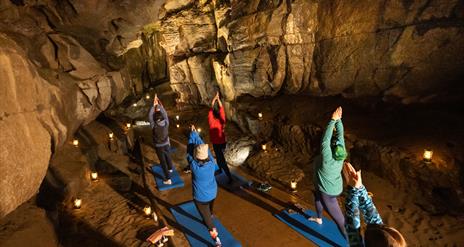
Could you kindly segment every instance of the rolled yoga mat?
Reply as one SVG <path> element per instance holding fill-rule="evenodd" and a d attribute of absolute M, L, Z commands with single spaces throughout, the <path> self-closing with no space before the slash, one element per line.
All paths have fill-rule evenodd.
<path fill-rule="evenodd" d="M 208 247 L 215 246 L 213 241 L 210 236 L 209 232 L 200 215 L 193 201 L 190 201 L 171 208 L 170 209 L 177 222 L 182 228 L 182 230 L 186 237 L 192 247 Z M 241 247 L 241 245 L 226 229 L 220 222 L 217 218 L 213 218 L 213 222 L 217 230 L 219 235 L 218 235 L 224 247 Z"/>
<path fill-rule="evenodd" d="M 316 216 L 316 213 L 310 210 L 305 210 L 304 215 L 299 211 L 295 211 L 295 213 L 289 213 L 287 209 L 275 215 L 279 220 L 288 225 L 303 236 L 319 246 L 327 247 L 332 246 L 337 246 L 346 247 L 348 244 L 346 240 L 340 232 L 335 222 L 323 216 L 323 224 L 319 225 L 318 223 L 309 221 L 308 218 L 311 216 Z"/>
<path fill-rule="evenodd" d="M 182 187 L 184 186 L 184 182 L 177 171 L 173 164 L 173 171 L 171 174 L 171 178 L 172 184 L 168 185 L 163 183 L 164 175 L 163 169 L 162 168 L 160 164 L 154 164 L 151 168 L 152 173 L 153 173 L 158 190 L 163 191 L 176 188 Z"/>

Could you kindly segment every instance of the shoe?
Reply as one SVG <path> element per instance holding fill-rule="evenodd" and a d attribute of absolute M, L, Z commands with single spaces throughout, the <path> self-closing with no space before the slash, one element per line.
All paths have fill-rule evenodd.
<path fill-rule="evenodd" d="M 163 184 L 167 185 L 171 185 L 172 184 L 172 180 L 170 179 L 163 181 Z"/>
<path fill-rule="evenodd" d="M 219 237 L 217 237 L 213 240 L 215 240 L 215 246 L 218 247 L 222 247 L 222 244 Z"/>
<path fill-rule="evenodd" d="M 185 167 L 183 170 L 183 172 L 187 174 L 190 173 L 191 173 L 191 171 L 190 167 Z"/>
<path fill-rule="evenodd" d="M 264 192 L 265 192 L 269 191 L 272 187 L 272 186 L 266 183 L 262 183 L 257 186 L 257 190 Z"/>

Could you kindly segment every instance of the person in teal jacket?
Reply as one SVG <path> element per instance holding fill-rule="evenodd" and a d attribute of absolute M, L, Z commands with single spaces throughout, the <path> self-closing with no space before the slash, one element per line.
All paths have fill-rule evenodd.
<path fill-rule="evenodd" d="M 342 108 L 338 107 L 334 112 L 323 134 L 321 145 L 321 155 L 315 158 L 314 165 L 314 175 L 313 179 L 315 187 L 315 194 L 314 192 L 317 217 L 311 217 L 308 219 L 322 225 L 322 216 L 324 207 L 337 225 L 341 233 L 347 238 L 347 234 L 345 228 L 345 218 L 338 203 L 337 198 L 343 191 L 343 184 L 342 173 L 343 163 L 347 155 L 345 147 L 343 125 L 341 120 L 342 114 Z M 333 137 L 334 129 L 336 133 Z"/>
<path fill-rule="evenodd" d="M 191 125 L 191 131 L 189 135 L 187 150 L 187 160 L 190 166 L 192 177 L 192 190 L 194 202 L 204 222 L 208 229 L 212 239 L 214 240 L 216 246 L 221 246 L 221 244 L 216 227 L 214 225 L 212 218 L 212 214 L 214 202 L 217 195 L 217 183 L 215 177 L 215 173 L 219 168 L 212 155 L 207 144 L 204 143 L 196 130 L 194 125 Z"/>
<path fill-rule="evenodd" d="M 343 174 L 348 185 L 347 191 L 347 195 L 345 203 L 346 215 L 346 230 L 348 234 L 349 247 L 388 247 L 392 246 L 399 247 L 406 247 L 407 245 L 405 240 L 401 233 L 394 228 L 384 225 L 382 220 L 371 198 L 369 197 L 366 189 L 362 182 L 361 171 L 356 171 L 350 163 L 346 162 L 343 168 Z M 365 231 L 364 238 L 361 235 L 360 228 L 361 230 L 360 211 L 367 226 Z"/>

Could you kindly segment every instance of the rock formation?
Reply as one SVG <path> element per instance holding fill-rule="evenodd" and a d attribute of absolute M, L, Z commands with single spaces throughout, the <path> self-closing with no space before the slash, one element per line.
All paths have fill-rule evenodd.
<path fill-rule="evenodd" d="M 339 94 L 349 98 L 372 97 L 389 102 L 412 103 L 451 100 L 463 93 L 458 83 L 463 74 L 464 57 L 458 55 L 464 53 L 464 35 L 463 31 L 464 17 L 464 5 L 459 0 L 447 1 L 359 1 L 253 0 L 176 1 L 172 0 L 163 5 L 160 31 L 164 40 L 162 44 L 166 51 L 172 88 L 178 93 L 180 102 L 193 103 L 208 103 L 216 88 L 220 89 L 227 101 L 232 101 L 241 95 L 272 96 L 283 93 L 322 96 Z M 447 91 L 450 87 L 459 88 L 454 94 Z"/>
<path fill-rule="evenodd" d="M 4 216 L 36 193 L 46 173 L 50 157 L 53 151 L 70 139 L 79 126 L 91 122 L 103 111 L 119 103 L 134 90 L 141 91 L 141 77 L 125 65 L 126 56 L 120 56 L 125 53 L 132 47 L 137 47 L 141 29 L 145 25 L 158 19 L 157 14 L 161 1 L 57 1 L 53 0 L 39 1 L 12 1 L 2 0 L 0 4 L 0 81 L 1 85 L 0 116 L 0 144 L 0 170 L 2 170 L 0 182 L 0 217 Z"/>

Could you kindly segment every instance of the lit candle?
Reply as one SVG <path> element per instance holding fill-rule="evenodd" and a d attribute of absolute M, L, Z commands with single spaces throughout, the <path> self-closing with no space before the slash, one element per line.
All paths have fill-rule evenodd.
<path fill-rule="evenodd" d="M 263 115 L 260 111 L 258 114 L 259 119 L 262 119 Z"/>
<path fill-rule="evenodd" d="M 75 209 L 79 209 L 81 208 L 82 200 L 79 198 L 75 198 L 73 204 Z"/>
<path fill-rule="evenodd" d="M 113 140 L 114 134 L 115 133 L 111 132 L 108 134 L 110 140 Z"/>
<path fill-rule="evenodd" d="M 91 172 L 91 178 L 94 182 L 95 181 L 98 179 L 98 173 L 96 172 Z"/>
<path fill-rule="evenodd" d="M 262 150 L 266 151 L 267 147 L 266 148 L 266 144 L 264 144 L 260 147 L 262 147 Z"/>
<path fill-rule="evenodd" d="M 177 121 L 180 119 L 179 115 L 176 115 L 175 117 Z"/>
<path fill-rule="evenodd" d="M 154 213 L 153 211 L 152 215 L 155 222 L 159 221 L 158 220 L 158 217 L 155 211 Z"/>
<path fill-rule="evenodd" d="M 77 147 L 79 145 L 79 141 L 76 139 L 74 139 L 73 142 L 72 142 L 75 147 Z"/>
<path fill-rule="evenodd" d="M 145 97 L 146 99 L 150 99 L 150 95 L 148 93 Z"/>
<path fill-rule="evenodd" d="M 179 128 L 181 126 L 178 124 L 176 124 L 176 128 Z"/>
<path fill-rule="evenodd" d="M 423 155 L 423 157 L 424 161 L 429 162 L 431 162 L 433 154 L 433 151 L 429 149 L 425 149 Z"/>
<path fill-rule="evenodd" d="M 131 123 L 127 123 L 126 126 L 127 128 L 131 128 Z"/>
<path fill-rule="evenodd" d="M 151 215 L 151 211 L 152 211 L 150 206 L 146 205 L 148 206 L 145 206 L 143 210 L 146 216 L 150 216 Z"/>
<path fill-rule="evenodd" d="M 200 134 L 202 130 L 203 129 L 199 128 L 197 130 Z"/>
<path fill-rule="evenodd" d="M 290 182 L 290 186 L 292 190 L 296 190 L 297 186 L 297 181 L 295 180 L 293 180 Z"/>
<path fill-rule="evenodd" d="M 136 107 L 137 105 L 137 103 L 133 103 L 133 106 Z"/>

